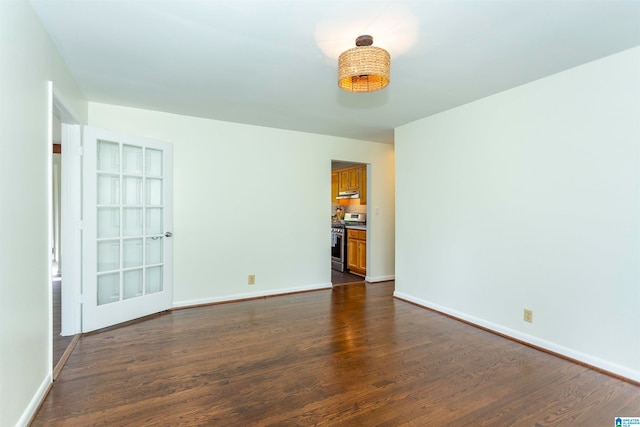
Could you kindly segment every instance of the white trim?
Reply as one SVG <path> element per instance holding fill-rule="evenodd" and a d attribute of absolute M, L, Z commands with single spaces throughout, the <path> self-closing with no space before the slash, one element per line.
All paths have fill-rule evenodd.
<path fill-rule="evenodd" d="M 332 287 L 331 283 L 322 283 L 324 284 L 287 288 L 268 291 L 254 292 L 237 294 L 221 297 L 197 299 L 193 300 L 179 301 L 173 303 L 173 308 L 183 308 L 200 305 L 236 301 L 255 298 L 280 295 L 299 292 L 331 289 Z"/>
<path fill-rule="evenodd" d="M 398 298 L 454 317 L 501 334 L 578 361 L 594 367 L 629 379 L 636 382 L 640 381 L 640 371 L 616 364 L 590 355 L 519 331 L 508 328 L 498 324 L 445 307 L 434 303 L 410 296 L 401 292 L 395 291 L 393 296 Z"/>
<path fill-rule="evenodd" d="M 61 126 L 63 152 L 61 158 L 61 246 L 64 252 L 61 273 L 63 280 L 61 291 L 61 335 L 66 336 L 74 335 L 81 332 L 81 306 L 77 298 L 81 293 L 82 249 L 81 212 L 82 165 L 81 146 L 81 125 L 69 124 L 63 122 Z"/>
<path fill-rule="evenodd" d="M 50 378 L 53 374 L 53 302 L 52 275 L 51 277 L 53 259 L 52 250 L 54 246 L 53 225 L 54 218 L 53 215 L 53 115 L 54 111 L 53 82 L 48 80 L 47 85 L 47 107 L 48 111 L 47 124 L 47 137 L 44 145 L 47 155 L 46 159 L 47 177 L 47 220 L 48 246 L 47 251 L 48 255 L 47 260 L 46 278 L 48 303 L 47 307 L 48 313 L 48 358 L 48 368 L 47 373 Z"/>
<path fill-rule="evenodd" d="M 395 275 L 386 275 L 384 276 L 376 276 L 372 277 L 368 276 L 364 279 L 368 282 L 381 282 L 386 281 L 395 280 Z"/>
<path fill-rule="evenodd" d="M 61 143 L 62 147 L 60 184 L 61 188 L 61 244 L 63 260 L 61 270 L 61 275 L 64 279 L 61 285 L 61 335 L 70 336 L 81 332 L 81 307 L 78 303 L 78 296 L 81 292 L 81 272 L 82 268 L 81 231 L 77 228 L 81 215 L 81 159 L 75 157 L 81 147 L 80 115 L 70 109 L 69 104 L 54 86 L 52 103 L 54 112 L 61 121 Z"/>
<path fill-rule="evenodd" d="M 16 424 L 16 427 L 24 427 L 28 426 L 35 416 L 41 404 L 46 397 L 49 388 L 52 383 L 52 374 L 48 374 L 43 381 L 27 406 L 19 419 Z"/>

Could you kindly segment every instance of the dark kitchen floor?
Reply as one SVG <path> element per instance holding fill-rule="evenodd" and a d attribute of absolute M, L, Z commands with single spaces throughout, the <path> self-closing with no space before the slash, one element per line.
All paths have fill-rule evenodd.
<path fill-rule="evenodd" d="M 342 273 L 338 271 L 331 269 L 331 281 L 333 285 L 339 285 L 349 283 L 360 283 L 365 282 L 364 277 L 356 275 L 346 272 Z"/>

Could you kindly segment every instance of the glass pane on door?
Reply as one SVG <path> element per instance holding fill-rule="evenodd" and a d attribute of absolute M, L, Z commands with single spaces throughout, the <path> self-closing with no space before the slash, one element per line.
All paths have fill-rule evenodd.
<path fill-rule="evenodd" d="M 142 178 L 138 177 L 123 177 L 123 187 L 124 199 L 123 203 L 128 206 L 142 206 Z"/>
<path fill-rule="evenodd" d="M 163 233 L 163 227 L 162 208 L 146 208 L 147 216 L 146 221 L 147 233 L 145 234 L 152 235 L 158 235 Z"/>
<path fill-rule="evenodd" d="M 146 269 L 147 280 L 146 281 L 146 293 L 149 294 L 159 292 L 163 290 L 162 270 L 162 266 L 156 266 L 154 267 L 150 267 Z"/>
<path fill-rule="evenodd" d="M 141 269 L 132 270 L 123 272 L 123 298 L 128 299 L 141 296 L 143 295 L 143 270 Z"/>
<path fill-rule="evenodd" d="M 157 206 L 162 205 L 162 190 L 163 192 L 162 183 L 162 179 L 148 178 L 146 180 L 146 199 L 145 201 L 146 205 Z"/>
<path fill-rule="evenodd" d="M 120 273 L 112 273 L 108 274 L 99 275 L 97 279 L 97 304 L 102 305 L 116 302 L 120 300 L 120 290 L 119 277 Z"/>
<path fill-rule="evenodd" d="M 118 175 L 111 175 L 99 174 L 97 180 L 98 184 L 97 193 L 97 205 L 114 205 L 119 204 L 119 194 L 120 188 Z"/>
<path fill-rule="evenodd" d="M 101 207 L 97 209 L 97 238 L 105 238 L 118 237 L 120 234 L 120 208 L 107 208 Z"/>
<path fill-rule="evenodd" d="M 120 165 L 119 144 L 116 142 L 102 141 L 98 141 L 97 152 L 97 170 L 104 172 L 120 172 Z"/>
<path fill-rule="evenodd" d="M 99 272 L 112 270 L 116 270 L 120 268 L 120 240 L 108 240 L 106 241 L 99 241 L 97 250 L 98 256 L 98 266 L 97 271 Z"/>
<path fill-rule="evenodd" d="M 123 240 L 123 268 L 127 268 L 138 267 L 143 265 L 143 244 L 141 238 L 137 238 L 135 239 L 127 239 Z"/>
<path fill-rule="evenodd" d="M 124 208 L 123 213 L 123 236 L 141 236 L 143 232 L 142 214 L 143 210 L 142 208 Z"/>
<path fill-rule="evenodd" d="M 130 174 L 135 174 L 139 175 L 142 174 L 143 168 L 143 159 L 142 155 L 143 151 L 142 147 L 133 146 L 127 145 L 123 145 L 123 173 Z"/>
<path fill-rule="evenodd" d="M 163 162 L 163 154 L 161 150 L 149 149 L 148 147 L 146 150 L 146 175 L 150 177 L 161 177 L 163 174 L 163 170 L 162 166 Z"/>
<path fill-rule="evenodd" d="M 163 238 L 147 238 L 146 259 L 146 263 L 149 265 L 158 264 L 162 263 L 163 259 L 162 253 L 163 243 Z"/>

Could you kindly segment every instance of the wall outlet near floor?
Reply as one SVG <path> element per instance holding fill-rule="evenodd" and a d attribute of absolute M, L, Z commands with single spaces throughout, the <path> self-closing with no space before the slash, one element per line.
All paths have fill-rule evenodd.
<path fill-rule="evenodd" d="M 533 311 L 528 309 L 524 309 L 524 321 L 526 322 L 533 323 Z"/>
<path fill-rule="evenodd" d="M 255 275 L 248 275 L 248 285 L 255 285 Z"/>

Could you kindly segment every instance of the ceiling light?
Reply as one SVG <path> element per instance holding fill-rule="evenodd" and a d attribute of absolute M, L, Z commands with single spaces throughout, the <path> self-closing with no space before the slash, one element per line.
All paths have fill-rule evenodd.
<path fill-rule="evenodd" d="M 356 47 L 343 52 L 339 57 L 338 62 L 338 86 L 345 91 L 354 92 L 371 92 L 383 89 L 388 85 L 390 77 L 390 54 L 384 49 L 372 46 L 373 41 L 373 37 L 369 35 L 361 35 L 356 40 Z"/>

